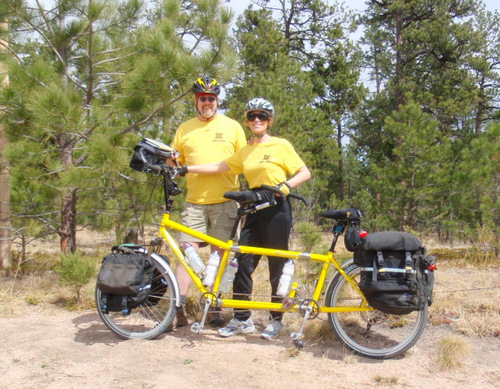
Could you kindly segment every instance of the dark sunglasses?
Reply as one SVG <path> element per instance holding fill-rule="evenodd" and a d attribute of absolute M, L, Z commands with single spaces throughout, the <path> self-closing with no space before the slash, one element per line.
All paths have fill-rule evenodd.
<path fill-rule="evenodd" d="M 251 112 L 247 114 L 247 120 L 251 122 L 255 121 L 257 118 L 261 121 L 268 121 L 270 117 L 269 116 L 267 113 L 263 112 Z"/>
<path fill-rule="evenodd" d="M 208 100 L 209 102 L 213 102 L 217 99 L 214 97 L 207 97 L 203 96 L 198 99 L 202 102 L 206 102 Z"/>

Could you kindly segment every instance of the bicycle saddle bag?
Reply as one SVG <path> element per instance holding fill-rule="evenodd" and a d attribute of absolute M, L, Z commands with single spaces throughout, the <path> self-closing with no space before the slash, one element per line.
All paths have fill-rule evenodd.
<path fill-rule="evenodd" d="M 97 286 L 101 291 L 107 311 L 124 311 L 129 310 L 145 302 L 148 298 L 151 290 L 154 267 L 149 257 L 145 254 L 134 252 L 129 253 L 112 253 L 105 257 L 98 274 L 97 281 Z"/>
<path fill-rule="evenodd" d="M 371 306 L 385 313 L 400 315 L 424 309 L 426 304 L 431 305 L 434 280 L 435 258 L 429 255 L 418 239 L 410 233 L 392 231 L 369 234 L 363 239 L 359 250 L 355 250 L 354 261 L 361 269 L 361 276 L 359 286 Z"/>

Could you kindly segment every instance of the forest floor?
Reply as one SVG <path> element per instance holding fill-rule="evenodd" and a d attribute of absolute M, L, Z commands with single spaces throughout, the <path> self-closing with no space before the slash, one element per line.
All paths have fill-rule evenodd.
<path fill-rule="evenodd" d="M 289 337 L 284 334 L 277 340 L 270 342 L 260 339 L 259 333 L 225 339 L 218 337 L 214 329 L 200 335 L 191 333 L 188 327 L 177 329 L 154 340 L 122 340 L 114 336 L 99 319 L 97 313 L 91 310 L 70 312 L 58 309 L 39 309 L 30 306 L 20 316 L 0 317 L 0 387 L 12 389 L 43 388 L 218 388 L 312 388 L 424 388 L 429 389 L 498 388 L 500 384 L 500 341 L 498 337 L 488 338 L 466 337 L 470 352 L 460 357 L 460 366 L 443 369 L 436 351 L 439 340 L 451 334 L 453 330 L 447 325 L 436 327 L 429 325 L 418 343 L 403 356 L 389 360 L 375 360 L 354 356 L 345 351 L 340 342 L 332 339 L 309 342 L 297 353 Z"/>
<path fill-rule="evenodd" d="M 72 291 L 58 283 L 56 275 L 50 271 L 14 277 L 1 276 L 0 284 L 0 388 L 16 389 L 41 388 L 130 388 L 222 389 L 238 387 L 246 389 L 333 388 L 360 388 L 491 389 L 500 387 L 500 285 L 498 279 L 498 264 L 477 267 L 464 264 L 457 266 L 456 261 L 440 263 L 436 274 L 435 301 L 430 308 L 429 322 L 420 340 L 405 354 L 391 360 L 374 360 L 353 355 L 333 336 L 306 336 L 305 347 L 298 352 L 288 334 L 298 328 L 299 322 L 294 314 L 285 314 L 285 327 L 278 339 L 271 341 L 262 340 L 259 335 L 266 323 L 266 313 L 254 313 L 257 330 L 254 334 L 237 336 L 227 339 L 220 338 L 215 329 L 208 328 L 203 334 L 193 334 L 188 327 L 179 328 L 154 340 L 122 340 L 113 335 L 100 320 L 93 307 L 93 284 L 84 291 L 88 305 L 75 310 L 67 310 Z M 317 326 L 305 334 L 327 334 L 320 327 L 328 325 L 320 314 L 319 320 L 309 321 L 306 327 Z M 223 311 L 224 317 L 230 317 L 231 311 Z"/>

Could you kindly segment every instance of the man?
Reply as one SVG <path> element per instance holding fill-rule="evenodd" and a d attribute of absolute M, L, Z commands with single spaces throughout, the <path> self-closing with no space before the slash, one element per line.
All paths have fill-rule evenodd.
<path fill-rule="evenodd" d="M 241 126 L 238 122 L 218 113 L 218 97 L 220 93 L 220 86 L 215 79 L 208 77 L 197 78 L 193 85 L 195 104 L 198 113 L 196 117 L 181 124 L 177 130 L 174 138 L 173 147 L 180 152 L 179 162 L 184 165 L 196 165 L 219 161 L 229 157 L 246 144 L 245 134 Z M 236 217 L 237 205 L 234 201 L 228 200 L 223 197 L 224 192 L 239 190 L 238 176 L 229 171 L 208 176 L 204 175 L 191 174 L 186 177 L 187 194 L 182 215 L 182 224 L 200 232 L 205 233 L 224 241 L 228 240 Z M 176 323 L 178 327 L 187 325 L 187 319 L 184 307 L 188 290 L 191 284 L 191 279 L 183 266 L 176 266 L 176 276 L 179 284 L 182 306 L 177 312 Z M 198 252 L 202 242 L 189 235 L 181 234 L 178 239 L 183 248 L 191 246 Z M 209 323 L 214 326 L 222 326 L 224 322 L 217 312 Z M 222 251 L 213 246 L 211 252 L 217 250 L 222 258 Z"/>

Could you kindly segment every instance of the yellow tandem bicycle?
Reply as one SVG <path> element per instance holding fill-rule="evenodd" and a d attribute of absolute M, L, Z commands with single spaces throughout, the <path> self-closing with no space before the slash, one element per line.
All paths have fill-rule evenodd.
<path fill-rule="evenodd" d="M 270 204 L 258 204 L 250 200 L 249 192 L 227 192 L 226 197 L 238 201 L 240 206 L 231 238 L 226 242 L 198 232 L 172 220 L 170 215 L 174 201 L 173 197 L 182 193 L 175 180 L 179 170 L 164 163 L 174 150 L 158 142 L 149 140 L 154 147 L 136 147 L 135 154 L 141 161 L 143 172 L 155 174 L 162 177 L 166 208 L 158 234 L 177 258 L 179 264 L 184 266 L 199 291 L 203 313 L 200 321 L 192 324 L 191 330 L 196 333 L 203 332 L 208 311 L 218 307 L 273 311 L 293 312 L 303 317 L 300 327 L 289 335 L 295 346 L 301 349 L 304 340 L 303 332 L 306 322 L 321 315 L 326 315 L 329 325 L 338 338 L 353 352 L 366 357 L 378 359 L 392 358 L 403 353 L 414 345 L 424 331 L 428 315 L 428 307 L 402 316 L 383 313 L 369 306 L 358 286 L 361 268 L 350 260 L 342 264 L 335 258 L 335 247 L 338 239 L 351 221 L 346 210 L 328 210 L 321 215 L 333 221 L 333 237 L 329 250 L 326 254 L 278 250 L 259 247 L 241 246 L 234 242 L 241 217 Z M 247 253 L 287 258 L 297 261 L 309 261 L 319 263 L 315 286 L 308 297 L 297 294 L 297 282 L 293 283 L 289 293 L 281 302 L 269 302 L 271 296 L 252 296 L 253 300 L 238 300 L 220 291 L 221 281 L 231 257 L 238 253 Z M 102 304 L 103 295 L 97 286 L 95 296 L 98 313 L 103 322 L 113 333 L 122 338 L 152 339 L 164 333 L 175 317 L 176 308 L 181 306 L 178 284 L 168 258 L 153 252 L 148 252 L 144 246 L 126 245 L 127 250 L 147 252 L 154 266 L 152 286 L 148 299 L 125 315 L 120 312 L 108 311 Z M 183 232 L 223 250 L 213 285 L 209 287 L 204 285 L 202 277 L 194 271 L 170 231 Z M 328 275 L 333 266 L 334 274 L 328 280 Z M 302 198 L 292 193 L 291 197 Z M 267 190 L 277 190 L 267 186 Z"/>

